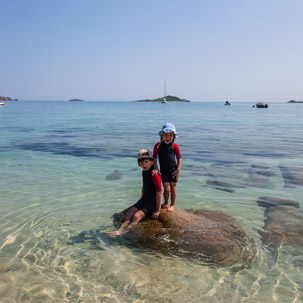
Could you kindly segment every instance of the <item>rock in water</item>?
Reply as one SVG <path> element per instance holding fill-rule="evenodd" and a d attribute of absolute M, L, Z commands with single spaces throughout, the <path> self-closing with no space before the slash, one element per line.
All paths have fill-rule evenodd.
<path fill-rule="evenodd" d="M 265 214 L 266 220 L 263 229 L 258 232 L 261 236 L 262 243 L 269 247 L 269 249 L 273 252 L 279 249 L 283 246 L 290 246 L 296 249 L 296 252 L 302 255 L 303 251 L 303 212 L 302 210 L 287 206 L 274 206 L 266 209 Z"/>
<path fill-rule="evenodd" d="M 122 178 L 122 172 L 118 170 L 114 170 L 112 173 L 106 176 L 106 180 L 113 181 L 114 181 L 118 180 Z"/>
<path fill-rule="evenodd" d="M 260 197 L 257 201 L 258 205 L 261 206 L 266 207 L 264 212 L 265 220 L 262 230 L 258 231 L 261 236 L 262 243 L 267 246 L 272 253 L 275 253 L 284 246 L 295 248 L 292 252 L 302 256 L 303 250 L 303 212 L 300 208 L 300 203 L 296 201 L 272 197 Z"/>
<path fill-rule="evenodd" d="M 303 186 L 303 168 L 301 164 L 292 164 L 286 165 L 280 166 L 280 168 L 284 179 L 285 187 L 292 187 L 299 186 Z"/>
<path fill-rule="evenodd" d="M 236 264 L 242 267 L 250 265 L 255 255 L 254 241 L 246 236 L 245 232 L 238 224 L 234 218 L 221 212 L 204 210 L 187 210 L 176 209 L 172 212 L 162 209 L 158 220 L 154 220 L 149 218 L 141 222 L 134 228 L 122 236 L 134 244 L 137 244 L 163 252 L 183 257 L 188 257 L 201 260 L 206 263 L 224 266 L 230 266 Z M 122 214 L 114 214 L 114 221 L 117 227 L 118 216 Z"/>
<path fill-rule="evenodd" d="M 297 208 L 299 208 L 299 202 L 293 200 L 277 198 L 269 196 L 264 196 L 259 198 L 258 197 L 257 204 L 260 206 L 266 207 L 279 206 L 291 206 Z"/>

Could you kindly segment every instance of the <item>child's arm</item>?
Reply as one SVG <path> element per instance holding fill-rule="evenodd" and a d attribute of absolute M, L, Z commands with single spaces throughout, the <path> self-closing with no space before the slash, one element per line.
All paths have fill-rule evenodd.
<path fill-rule="evenodd" d="M 157 174 L 153 176 L 152 177 L 155 187 L 156 193 L 156 208 L 152 215 L 152 219 L 153 218 L 157 219 L 159 217 L 160 213 L 162 197 L 162 193 L 161 178 L 159 174 Z"/>
<path fill-rule="evenodd" d="M 154 158 L 153 165 L 154 163 L 154 168 L 152 172 L 152 174 L 153 176 L 159 173 L 158 167 L 157 164 L 157 158 Z"/>
<path fill-rule="evenodd" d="M 161 192 L 157 192 L 156 195 L 156 210 L 153 212 L 152 217 L 153 218 L 157 219 L 159 217 L 160 213 L 161 206 L 162 196 L 162 190 Z"/>
<path fill-rule="evenodd" d="M 178 180 L 179 175 L 182 163 L 182 160 L 180 150 L 177 144 L 173 143 L 173 146 L 175 151 L 175 155 L 177 159 L 177 163 L 178 165 L 177 169 L 173 172 L 172 176 L 177 180 Z"/>
<path fill-rule="evenodd" d="M 159 171 L 158 168 L 157 162 L 157 158 L 154 158 L 153 162 L 155 170 Z"/>
<path fill-rule="evenodd" d="M 153 176 L 157 173 L 159 172 L 159 171 L 157 163 L 158 151 L 159 143 L 155 144 L 153 152 L 153 158 L 154 156 L 153 165 L 154 165 Z"/>
<path fill-rule="evenodd" d="M 178 167 L 177 168 L 173 173 L 172 175 L 177 181 L 178 179 L 182 163 L 182 158 L 181 158 L 177 160 Z"/>

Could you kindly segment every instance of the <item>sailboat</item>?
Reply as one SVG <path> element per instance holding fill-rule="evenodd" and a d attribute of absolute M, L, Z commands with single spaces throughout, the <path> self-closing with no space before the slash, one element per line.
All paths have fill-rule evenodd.
<path fill-rule="evenodd" d="M 163 104 L 166 104 L 167 103 L 166 96 L 166 81 L 164 81 L 164 96 L 161 102 L 159 103 Z"/>

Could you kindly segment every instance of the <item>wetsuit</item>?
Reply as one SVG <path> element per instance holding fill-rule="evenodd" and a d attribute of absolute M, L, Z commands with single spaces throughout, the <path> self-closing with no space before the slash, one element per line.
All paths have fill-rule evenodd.
<path fill-rule="evenodd" d="M 176 160 L 177 158 L 177 160 L 181 159 L 181 156 L 180 151 L 178 145 L 172 142 L 168 144 L 166 144 L 162 141 L 157 143 L 154 147 L 153 156 L 156 160 L 159 155 L 160 168 L 162 181 L 163 183 L 170 182 L 177 182 L 177 179 L 172 176 L 173 173 L 178 167 Z"/>
<path fill-rule="evenodd" d="M 161 178 L 159 174 L 152 176 L 152 171 L 154 170 L 154 166 L 152 165 L 150 169 L 147 171 L 142 171 L 143 185 L 143 195 L 137 203 L 132 206 L 135 207 L 139 210 L 141 210 L 147 217 L 147 215 L 151 215 L 156 209 L 156 193 L 162 191 L 161 184 Z"/>

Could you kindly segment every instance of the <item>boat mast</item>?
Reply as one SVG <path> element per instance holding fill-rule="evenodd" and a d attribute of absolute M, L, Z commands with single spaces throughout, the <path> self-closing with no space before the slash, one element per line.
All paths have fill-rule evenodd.
<path fill-rule="evenodd" d="M 166 79 L 164 82 L 164 99 L 166 102 Z"/>

